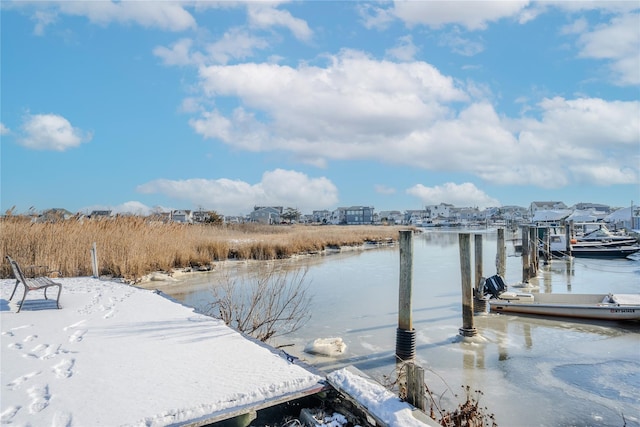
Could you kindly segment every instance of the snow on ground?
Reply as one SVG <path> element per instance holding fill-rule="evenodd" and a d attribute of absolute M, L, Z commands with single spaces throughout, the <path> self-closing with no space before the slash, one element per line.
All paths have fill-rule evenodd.
<path fill-rule="evenodd" d="M 89 278 L 55 279 L 63 284 L 60 310 L 55 308 L 55 301 L 42 299 L 42 291 L 30 292 L 21 313 L 17 313 L 16 301 L 22 298 L 22 284 L 12 302 L 8 302 L 15 280 L 0 280 L 1 360 L 1 424 L 43 426 L 161 426 L 205 419 L 247 405 L 317 387 L 324 379 L 266 347 L 245 338 L 219 321 L 196 313 L 191 309 L 150 291 L 120 283 Z"/>
<path fill-rule="evenodd" d="M 421 416 L 422 420 L 416 418 L 417 413 L 413 407 L 407 403 L 400 400 L 396 395 L 380 385 L 365 377 L 350 371 L 348 367 L 330 373 L 327 377 L 332 385 L 345 392 L 355 399 L 371 413 L 388 426 L 409 427 L 439 426 L 436 421 L 429 419 L 424 415 Z"/>

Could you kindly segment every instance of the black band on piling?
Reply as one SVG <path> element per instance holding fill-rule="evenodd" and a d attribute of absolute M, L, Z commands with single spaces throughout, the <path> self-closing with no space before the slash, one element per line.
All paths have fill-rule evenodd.
<path fill-rule="evenodd" d="M 474 310 L 474 314 L 482 314 L 487 312 L 487 299 L 483 298 L 474 297 L 473 304 Z"/>
<path fill-rule="evenodd" d="M 475 327 L 473 328 L 459 328 L 459 334 L 464 337 L 473 337 L 477 335 L 478 335 L 477 329 Z"/>
<path fill-rule="evenodd" d="M 415 329 L 410 330 L 406 330 L 397 328 L 396 343 L 396 357 L 402 360 L 409 360 L 415 358 L 416 350 L 416 333 Z"/>

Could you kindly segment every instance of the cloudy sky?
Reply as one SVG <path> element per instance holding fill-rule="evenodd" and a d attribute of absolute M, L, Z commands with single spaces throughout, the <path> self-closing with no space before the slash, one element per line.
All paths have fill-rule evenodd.
<path fill-rule="evenodd" d="M 416 209 L 443 202 L 461 206 L 529 205 L 533 201 L 591 202 L 623 207 L 640 200 L 640 7 L 638 2 L 526 1 L 316 1 L 312 2 L 156 1 L 1 1 L 1 208 L 22 212 L 58 207 L 75 212 L 103 208 L 140 213 L 153 208 L 211 209 L 227 215 L 248 214 L 257 204 L 299 208 L 302 212 L 356 205 L 374 206 L 375 211 Z"/>

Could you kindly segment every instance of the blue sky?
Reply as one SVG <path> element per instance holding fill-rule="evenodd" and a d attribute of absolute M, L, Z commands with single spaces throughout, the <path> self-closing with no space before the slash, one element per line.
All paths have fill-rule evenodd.
<path fill-rule="evenodd" d="M 460 206 L 528 205 L 533 201 L 593 202 L 623 207 L 640 200 L 640 4 L 636 2 L 420 1 L 385 2 L 325 1 L 304 2 L 160 1 L 1 1 L 1 208 L 18 213 L 57 207 L 75 212 L 103 208 L 143 214 L 152 209 L 210 209 L 226 215 L 248 214 L 256 205 L 295 207 L 303 212 L 355 205 L 375 206 L 376 211 L 416 209 L 445 202 Z"/>

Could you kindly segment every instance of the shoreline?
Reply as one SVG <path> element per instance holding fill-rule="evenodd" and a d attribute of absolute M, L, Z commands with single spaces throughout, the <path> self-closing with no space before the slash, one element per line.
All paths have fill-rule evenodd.
<path fill-rule="evenodd" d="M 191 267 L 174 269 L 170 272 L 162 271 L 157 271 L 146 275 L 135 281 L 126 281 L 128 284 L 146 289 L 156 289 L 148 284 L 154 283 L 166 287 L 173 285 L 171 284 L 179 285 L 186 282 L 184 279 L 189 279 L 204 275 L 225 271 L 231 268 L 245 266 L 276 262 L 297 261 L 310 258 L 331 256 L 339 254 L 350 253 L 369 250 L 394 247 L 398 244 L 396 240 L 388 240 L 384 242 L 366 243 L 359 245 L 347 245 L 336 248 L 328 248 L 318 251 L 296 254 L 286 258 L 266 260 L 246 259 L 229 259 L 211 262 L 208 267 Z"/>

